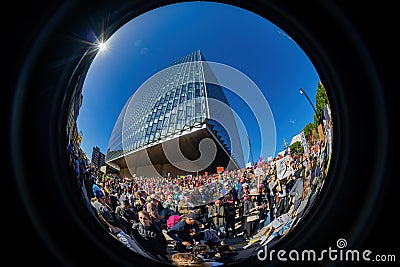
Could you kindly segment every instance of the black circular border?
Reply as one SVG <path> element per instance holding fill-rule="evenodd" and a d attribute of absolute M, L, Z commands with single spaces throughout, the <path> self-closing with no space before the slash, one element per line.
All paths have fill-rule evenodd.
<path fill-rule="evenodd" d="M 84 27 L 96 27 L 99 32 L 107 26 L 109 35 L 134 16 L 160 6 L 182 1 L 160 1 L 93 1 L 44 4 L 33 7 L 21 6 L 16 9 L 16 21 L 23 27 L 15 27 L 26 35 L 19 37 L 20 32 L 12 32 L 17 50 L 9 56 L 18 69 L 10 81 L 10 140 L 9 147 L 15 185 L 18 191 L 11 191 L 27 209 L 21 210 L 21 220 L 27 220 L 20 231 L 38 243 L 30 242 L 22 237 L 24 241 L 31 245 L 37 244 L 38 251 L 48 255 L 47 259 L 69 266 L 91 264 L 96 265 L 141 266 L 154 263 L 125 253 L 126 249 L 116 242 L 111 242 L 101 229 L 94 228 L 94 218 L 84 208 L 66 167 L 64 126 L 66 121 L 66 105 L 72 93 L 64 91 L 68 84 L 74 84 L 75 80 L 70 80 L 77 65 L 81 66 L 84 74 L 84 64 L 78 64 L 86 50 L 85 46 L 77 46 L 70 33 L 83 34 Z M 393 135 L 389 130 L 392 112 L 387 96 L 387 82 L 381 78 L 388 78 L 381 70 L 383 62 L 376 56 L 381 54 L 368 31 L 380 37 L 378 24 L 366 30 L 360 22 L 372 24 L 357 11 L 355 6 L 329 2 L 311 1 L 306 4 L 284 1 L 219 1 L 238 6 L 263 16 L 287 32 L 308 55 L 316 67 L 332 101 L 335 126 L 334 139 L 334 152 L 327 184 L 316 205 L 302 224 L 304 230 L 293 233 L 277 246 L 304 249 L 334 247 L 338 238 L 346 238 L 348 246 L 354 248 L 372 246 L 378 248 L 392 248 L 386 243 L 381 247 L 369 238 L 378 236 L 372 231 L 381 225 L 380 218 L 393 203 L 386 199 L 393 196 L 390 186 L 393 152 L 389 151 Z M 370 7 L 366 14 L 376 14 L 384 10 Z M 93 25 L 93 21 L 102 21 L 106 24 Z M 257 265 L 261 263 L 255 260 L 248 263 Z M 91 57 L 85 57 L 88 64 Z M 21 40 L 27 43 L 21 46 Z"/>

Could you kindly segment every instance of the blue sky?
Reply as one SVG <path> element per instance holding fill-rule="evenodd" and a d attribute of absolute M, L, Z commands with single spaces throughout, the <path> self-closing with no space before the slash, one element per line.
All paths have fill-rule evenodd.
<path fill-rule="evenodd" d="M 270 142 L 270 140 L 261 140 L 254 125 L 245 125 L 251 140 L 253 158 L 274 156 L 283 149 L 283 139 L 289 143 L 293 136 L 299 133 L 306 124 L 313 121 L 313 109 L 305 97 L 299 93 L 299 88 L 303 88 L 315 105 L 316 88 L 320 79 L 313 65 L 302 49 L 280 28 L 261 17 L 244 9 L 224 4 L 208 2 L 189 2 L 169 5 L 147 12 L 125 24 L 110 37 L 107 43 L 108 50 L 97 54 L 87 74 L 83 87 L 83 102 L 78 119 L 78 129 L 83 132 L 82 148 L 91 160 L 93 146 L 98 146 L 102 152 L 106 154 L 109 138 L 117 118 L 123 106 L 131 95 L 149 78 L 173 62 L 194 51 L 199 49 L 207 60 L 225 64 L 238 70 L 246 75 L 259 87 L 268 103 L 274 117 L 276 129 L 276 149 L 261 153 L 261 142 Z M 243 109 L 238 116 L 247 116 L 249 110 Z M 247 147 L 247 139 L 243 145 Z"/>

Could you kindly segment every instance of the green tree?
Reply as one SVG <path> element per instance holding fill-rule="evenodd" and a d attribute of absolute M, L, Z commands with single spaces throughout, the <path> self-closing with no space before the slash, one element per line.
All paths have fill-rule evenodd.
<path fill-rule="evenodd" d="M 317 128 L 319 124 L 319 120 L 317 119 L 318 117 L 322 119 L 324 115 L 324 110 L 325 104 L 329 103 L 327 95 L 325 88 L 321 82 L 318 82 L 318 86 L 316 90 L 316 114 L 314 114 L 314 121 L 315 122 L 306 124 L 304 128 L 303 129 L 305 137 L 307 144 L 311 145 L 314 139 L 315 141 L 318 137 L 318 132 Z"/>
<path fill-rule="evenodd" d="M 318 85 L 316 95 L 316 113 L 314 116 L 314 121 L 315 127 L 317 127 L 319 123 L 318 118 L 317 120 L 318 117 L 322 119 L 324 115 L 324 110 L 325 104 L 328 104 L 328 99 L 327 94 L 325 88 L 321 82 L 318 82 Z"/>
<path fill-rule="evenodd" d="M 315 128 L 315 124 L 311 123 L 309 123 L 305 125 L 304 130 L 303 128 L 305 138 L 307 142 L 310 142 L 312 138 L 313 131 L 316 127 Z"/>
<path fill-rule="evenodd" d="M 290 154 L 293 156 L 294 155 L 302 154 L 304 151 L 304 149 L 300 141 L 296 141 L 298 142 L 295 142 L 289 146 L 290 150 Z"/>

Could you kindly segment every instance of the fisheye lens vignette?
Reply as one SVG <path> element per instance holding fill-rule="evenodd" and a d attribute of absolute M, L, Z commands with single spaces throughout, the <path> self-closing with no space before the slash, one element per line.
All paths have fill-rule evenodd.
<path fill-rule="evenodd" d="M 83 143 L 94 135 L 84 128 L 90 116 L 83 118 L 89 111 L 85 106 L 93 97 L 94 79 L 116 81 L 107 76 L 101 77 L 102 63 L 114 68 L 117 62 L 110 58 L 114 49 L 118 49 L 117 37 L 122 38 L 124 27 L 108 40 L 107 51 L 99 47 L 100 52 L 108 52 L 97 56 L 89 72 L 81 93 L 71 100 L 81 104 L 77 117 L 72 116 L 68 131 L 70 166 L 75 170 L 84 198 L 97 210 L 97 215 L 114 236 L 135 252 L 157 261 L 175 264 L 193 260 L 230 264 L 255 256 L 258 248 L 267 244 L 272 246 L 292 230 L 308 212 L 323 187 L 331 159 L 333 126 L 329 101 L 325 89 L 310 61 L 289 36 L 275 26 L 263 21 L 278 46 L 283 42 L 297 63 L 289 66 L 286 58 L 278 57 L 273 60 L 284 61 L 278 71 L 288 67 L 288 72 L 306 66 L 310 80 L 305 85 L 300 78 L 292 76 L 294 81 L 281 86 L 278 78 L 274 83 L 267 79 L 258 89 L 259 80 L 252 81 L 266 104 L 259 106 L 256 99 L 250 97 L 249 84 L 239 80 L 232 87 L 244 86 L 238 92 L 225 85 L 223 74 L 197 49 L 172 60 L 166 69 L 141 84 L 137 81 L 128 80 L 130 92 L 119 93 L 118 97 L 128 99 L 114 114 L 120 113 L 114 120 L 105 155 L 97 145 L 83 149 Z M 135 63 L 138 67 L 160 55 L 145 34 L 142 39 L 131 40 L 131 47 L 141 58 Z M 220 4 L 187 3 L 176 6 L 187 12 L 191 9 L 216 12 L 223 10 L 231 15 L 243 16 L 243 10 Z M 177 25 L 180 21 L 168 15 L 168 8 L 159 8 L 158 17 L 171 20 L 171 25 Z M 146 26 L 146 16 L 156 16 L 156 10 L 130 21 Z M 279 96 L 273 86 L 284 89 L 288 96 L 276 103 Z M 148 66 L 144 73 L 150 74 L 146 79 L 156 73 L 154 66 Z M 294 109 L 282 115 L 282 103 Z M 260 74 L 243 68 L 243 72 L 257 78 Z M 180 53 L 192 47 L 187 44 L 176 50 Z M 269 66 L 256 61 L 257 66 L 268 70 Z M 272 144 L 273 149 L 263 150 L 264 143 Z M 257 16 L 246 11 L 246 20 Z M 138 89 L 132 95 L 132 88 L 136 82 Z M 315 99 L 310 100 L 310 92 L 315 92 Z M 156 32 L 159 25 L 149 25 Z M 228 57 L 238 51 L 225 52 Z M 272 51 L 281 56 L 285 51 Z M 259 24 L 261 18 L 257 17 L 253 22 Z M 210 52 L 210 57 L 222 52 Z M 97 92 L 96 98 L 106 97 Z M 264 117 L 260 115 L 260 108 L 265 112 Z"/>

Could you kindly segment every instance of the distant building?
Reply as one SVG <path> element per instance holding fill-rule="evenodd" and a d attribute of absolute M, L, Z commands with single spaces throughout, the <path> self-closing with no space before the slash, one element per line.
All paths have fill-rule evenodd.
<path fill-rule="evenodd" d="M 70 104 L 68 108 L 68 113 L 66 129 L 67 139 L 67 143 L 71 143 L 77 152 L 80 148 L 80 141 L 81 135 L 78 133 L 77 124 L 76 122 L 79 115 L 80 107 L 81 109 L 83 99 L 82 90 L 82 79 L 79 79 L 76 83 L 78 84 L 77 85 L 72 92 Z"/>
<path fill-rule="evenodd" d="M 116 166 L 117 168 L 114 167 L 106 163 L 106 164 L 100 167 L 100 171 L 104 173 L 105 174 L 120 174 L 120 169 L 119 171 L 118 166 Z"/>
<path fill-rule="evenodd" d="M 105 160 L 105 154 L 103 154 L 100 150 L 100 148 L 96 146 L 97 147 L 93 147 L 92 155 L 92 159 L 91 162 L 96 168 L 100 169 L 101 166 L 105 166 L 106 165 Z"/>
<path fill-rule="evenodd" d="M 198 50 L 175 62 L 144 83 L 128 100 L 122 110 L 116 122 L 110 138 L 106 155 L 106 162 L 113 166 L 118 165 L 122 174 L 130 178 L 134 175 L 153 176 L 181 175 L 190 173 L 199 174 L 206 172 L 217 173 L 217 167 L 222 167 L 226 170 L 238 169 L 244 166 L 243 153 L 240 145 L 240 140 L 233 113 L 231 109 L 222 111 L 220 103 L 226 107 L 230 106 L 221 86 L 216 82 L 207 82 L 211 80 L 216 81 L 215 75 L 199 50 Z M 216 155 L 213 162 L 203 166 L 200 157 L 199 145 L 205 138 L 213 140 L 216 147 Z M 178 147 L 179 151 L 167 153 Z M 231 149 L 234 144 L 236 149 Z"/>
<path fill-rule="evenodd" d="M 292 138 L 292 139 L 290 143 L 290 145 L 291 145 L 296 142 L 302 142 L 301 133 L 300 133 L 296 135 Z"/>

